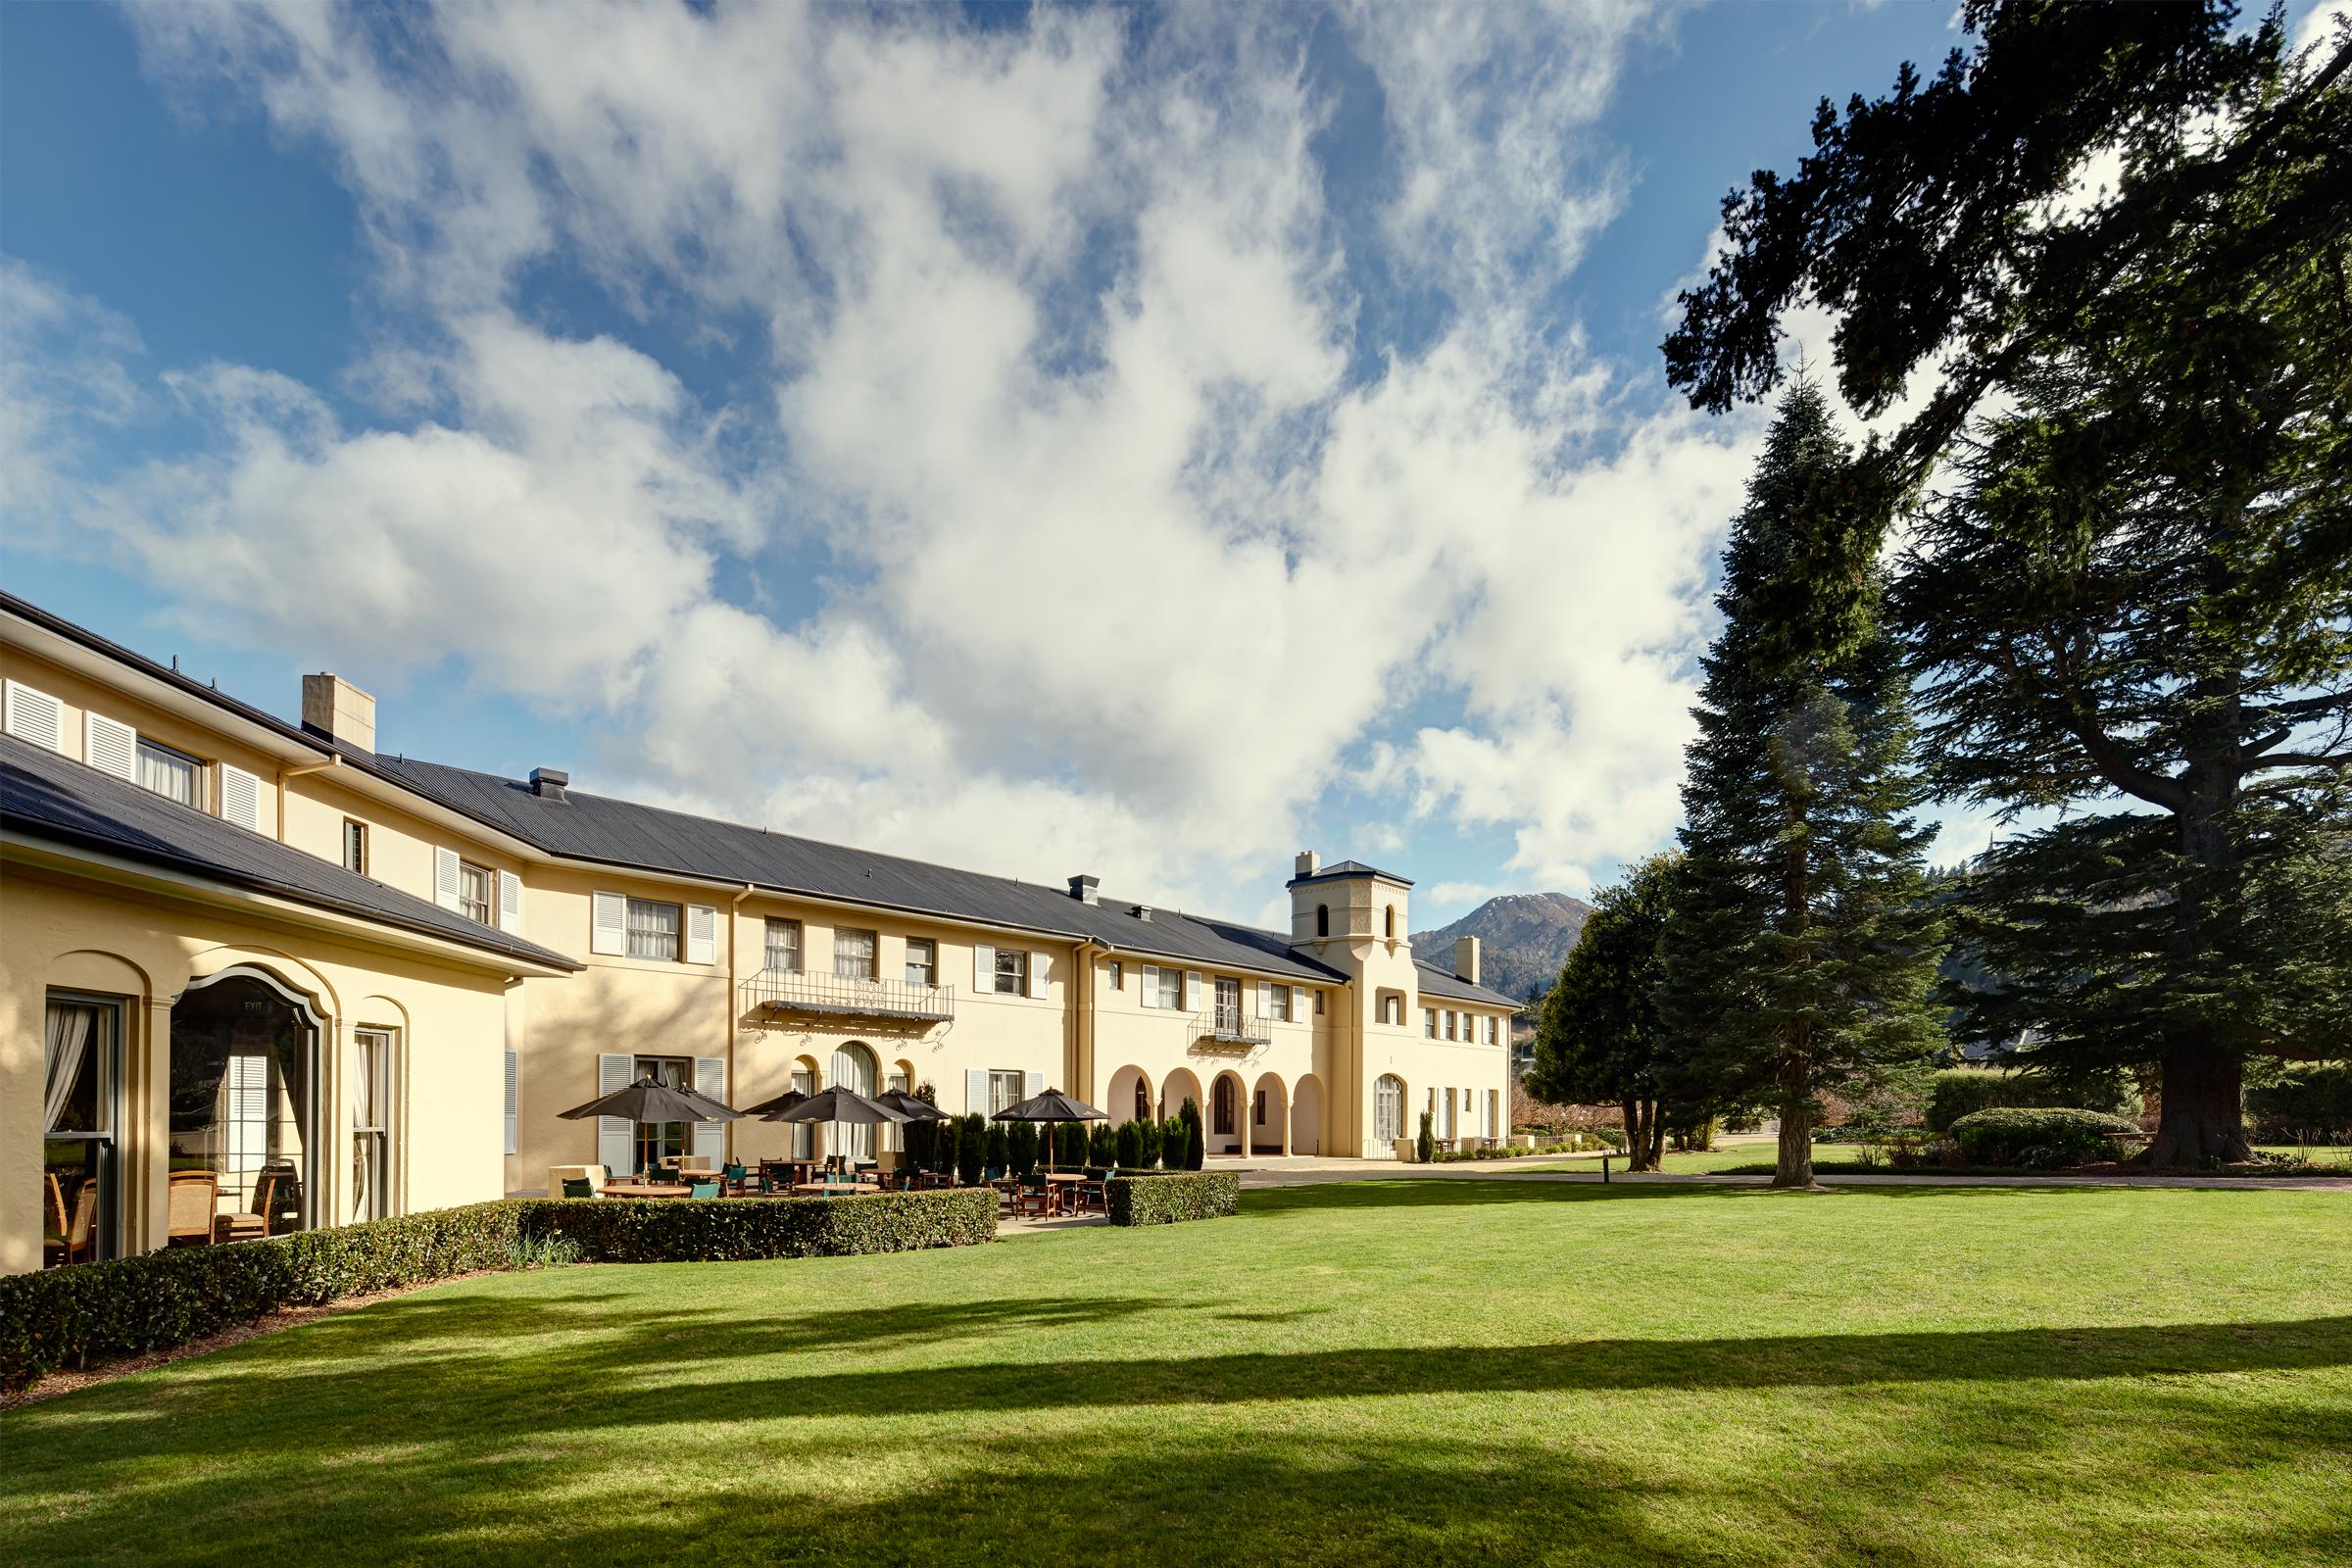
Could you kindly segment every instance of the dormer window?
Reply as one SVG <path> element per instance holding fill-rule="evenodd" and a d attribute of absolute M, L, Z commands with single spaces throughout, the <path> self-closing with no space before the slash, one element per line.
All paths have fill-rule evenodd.
<path fill-rule="evenodd" d="M 1330 934 L 1330 912 L 1327 905 L 1319 905 L 1316 913 L 1316 936 L 1327 938 Z"/>

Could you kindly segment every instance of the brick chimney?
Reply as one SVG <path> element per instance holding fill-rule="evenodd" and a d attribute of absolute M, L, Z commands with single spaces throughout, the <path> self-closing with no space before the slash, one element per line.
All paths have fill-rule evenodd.
<path fill-rule="evenodd" d="M 1457 977 L 1474 984 L 1481 983 L 1481 940 L 1473 935 L 1456 938 L 1453 955 L 1453 970 Z"/>
<path fill-rule="evenodd" d="M 302 726 L 341 746 L 370 753 L 375 751 L 375 701 L 371 696 L 331 671 L 304 675 L 302 685 Z"/>

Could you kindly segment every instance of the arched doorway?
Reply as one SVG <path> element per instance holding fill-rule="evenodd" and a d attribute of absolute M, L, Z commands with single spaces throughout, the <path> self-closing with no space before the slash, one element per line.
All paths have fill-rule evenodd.
<path fill-rule="evenodd" d="M 1309 1073 L 1300 1079 L 1293 1095 L 1289 1151 L 1293 1154 L 1317 1155 L 1322 1154 L 1323 1092 L 1318 1078 Z"/>
<path fill-rule="evenodd" d="M 1244 1152 L 1250 1154 L 1266 1153 L 1281 1154 L 1288 1152 L 1289 1107 L 1285 1087 L 1278 1075 L 1268 1072 L 1260 1076 L 1252 1090 Z"/>
<path fill-rule="evenodd" d="M 1158 1113 L 1162 1119 L 1177 1117 L 1183 1104 L 1188 1101 L 1200 1107 L 1203 1102 L 1202 1093 L 1198 1079 L 1190 1069 L 1180 1068 L 1170 1073 L 1163 1082 L 1161 1088 Z"/>
<path fill-rule="evenodd" d="M 879 1092 L 877 1057 L 870 1048 L 859 1042 L 849 1042 L 837 1048 L 832 1057 L 828 1087 L 846 1088 L 869 1098 Z M 872 1159 L 875 1143 L 873 1127 L 831 1123 L 829 1152 L 857 1159 Z"/>
<path fill-rule="evenodd" d="M 233 1216 L 232 1233 L 278 1234 L 318 1223 L 319 1131 L 318 1066 L 323 1020 L 306 998 L 264 970 L 239 967 L 194 982 L 172 1005 L 170 1034 L 169 1139 L 173 1180 L 192 1182 L 209 1172 L 214 1182 L 216 1216 Z"/>
<path fill-rule="evenodd" d="M 1130 1119 L 1146 1120 L 1152 1119 L 1153 1111 L 1151 1082 L 1141 1069 L 1133 1066 L 1122 1066 L 1110 1076 L 1106 1100 L 1102 1108 L 1108 1112 L 1114 1126 Z"/>
<path fill-rule="evenodd" d="M 1238 1154 L 1243 1152 L 1244 1123 L 1243 1087 L 1239 1076 L 1228 1071 L 1217 1074 L 1211 1086 L 1205 1140 L 1206 1152 L 1213 1154 Z"/>
<path fill-rule="evenodd" d="M 1374 1087 L 1373 1142 L 1384 1152 L 1393 1151 L 1397 1140 L 1403 1137 L 1405 1086 L 1400 1078 L 1392 1074 L 1380 1076 Z"/>

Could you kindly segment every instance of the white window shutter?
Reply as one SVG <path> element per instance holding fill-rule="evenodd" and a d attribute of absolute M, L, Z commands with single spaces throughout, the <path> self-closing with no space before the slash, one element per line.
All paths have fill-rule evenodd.
<path fill-rule="evenodd" d="M 1311 1015 L 1311 1004 L 1306 987 L 1292 987 L 1292 1007 L 1293 1021 L 1303 1021 Z"/>
<path fill-rule="evenodd" d="M 90 767 L 126 781 L 134 780 L 136 772 L 136 733 L 132 726 L 85 710 L 84 760 Z"/>
<path fill-rule="evenodd" d="M 1043 952 L 1032 952 L 1029 956 L 1027 982 L 1027 994 L 1032 998 L 1042 999 L 1048 996 L 1049 972 L 1049 955 Z"/>
<path fill-rule="evenodd" d="M 1158 969 L 1156 965 L 1145 964 L 1141 970 L 1141 1003 L 1144 1007 L 1156 1009 L 1159 1005 L 1158 983 Z"/>
<path fill-rule="evenodd" d="M 1034 1098 L 1044 1093 L 1046 1086 L 1043 1072 L 1029 1071 L 1024 1073 L 1024 1098 Z"/>
<path fill-rule="evenodd" d="M 689 906 L 687 909 L 686 961 L 708 964 L 715 961 L 716 911 L 714 906 Z"/>
<path fill-rule="evenodd" d="M 622 894 L 599 891 L 592 894 L 592 926 L 590 950 L 592 954 L 618 956 L 626 951 L 626 900 Z"/>
<path fill-rule="evenodd" d="M 0 725 L 9 735 L 62 755 L 64 704 L 57 698 L 11 679 L 5 682 L 4 715 L 0 715 Z"/>
<path fill-rule="evenodd" d="M 220 766 L 221 818 L 250 831 L 261 832 L 259 778 L 250 772 L 222 762 Z"/>
<path fill-rule="evenodd" d="M 436 846 L 433 851 L 434 864 L 434 900 L 440 907 L 454 911 L 461 908 L 461 858 L 456 852 Z"/>
<path fill-rule="evenodd" d="M 966 1093 L 967 1112 L 985 1115 L 989 1112 L 989 1072 L 985 1069 L 968 1069 L 966 1073 Z"/>
<path fill-rule="evenodd" d="M 505 1129 L 504 1152 L 512 1156 L 516 1152 L 518 1114 L 518 1052 L 511 1050 L 505 1052 Z"/>
<path fill-rule="evenodd" d="M 1257 1017 L 1263 1020 L 1271 1019 L 1273 1012 L 1270 983 L 1261 980 L 1254 985 L 1255 995 L 1254 1006 Z"/>
<path fill-rule="evenodd" d="M 1184 982 L 1185 1008 L 1189 1013 L 1203 1010 L 1204 978 L 1200 971 L 1186 971 Z"/>
<path fill-rule="evenodd" d="M 996 950 L 989 945 L 976 945 L 974 964 L 974 991 L 978 996 L 994 993 Z M 982 1106 L 985 1107 L 985 1089 L 982 1098 Z"/>
<path fill-rule="evenodd" d="M 722 1057 L 696 1057 L 694 1087 L 700 1093 L 722 1102 L 726 1100 L 727 1062 Z M 724 1147 L 724 1124 L 716 1121 L 697 1122 L 692 1131 L 690 1149 L 695 1155 L 709 1158 L 716 1162 L 723 1162 Z"/>
<path fill-rule="evenodd" d="M 498 874 L 498 923 L 500 930 L 518 935 L 522 929 L 522 887 L 519 877 L 513 873 L 501 870 Z"/>
<path fill-rule="evenodd" d="M 615 1177 L 633 1172 L 632 1123 L 626 1118 L 600 1116 L 598 1120 L 598 1159 Z M 602 1096 L 628 1087 L 634 1077 L 634 1056 L 628 1054 L 599 1054 L 598 1095 Z"/>

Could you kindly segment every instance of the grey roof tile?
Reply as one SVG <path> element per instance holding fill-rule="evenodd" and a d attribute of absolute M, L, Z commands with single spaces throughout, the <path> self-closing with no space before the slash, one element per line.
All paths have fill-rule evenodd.
<path fill-rule="evenodd" d="M 958 919 L 1072 940 L 1091 936 L 1126 951 L 1330 983 L 1339 972 L 1292 953 L 1288 935 L 1155 907 L 1148 921 L 1135 916 L 1136 902 L 1103 898 L 1093 906 L 1070 897 L 1065 889 L 1026 883 L 784 834 L 569 789 L 562 802 L 539 797 L 522 781 L 449 765 L 375 756 L 372 764 L 397 783 L 565 858 L 740 884 L 884 908 Z"/>
<path fill-rule="evenodd" d="M 583 966 L 569 957 L 494 929 L 324 860 L 13 737 L 0 737 L 0 820 L 29 836 L 97 849 L 128 859 L 190 872 L 203 877 L 463 944 L 501 956 L 572 970 Z"/>

